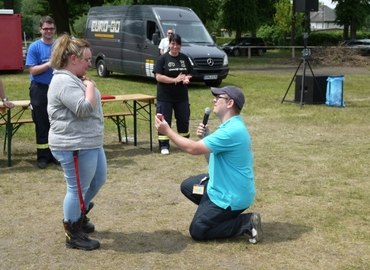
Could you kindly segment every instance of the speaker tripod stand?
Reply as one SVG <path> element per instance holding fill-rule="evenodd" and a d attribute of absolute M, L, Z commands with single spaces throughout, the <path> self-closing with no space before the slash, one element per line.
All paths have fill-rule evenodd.
<path fill-rule="evenodd" d="M 287 95 L 293 82 L 294 81 L 299 70 L 302 64 L 303 64 L 302 80 L 301 84 L 300 95 L 300 108 L 301 110 L 304 103 L 303 102 L 304 92 L 305 82 L 306 66 L 308 65 L 309 68 L 313 77 L 318 85 L 314 74 L 310 64 L 307 58 L 310 54 L 310 53 L 309 49 L 305 48 L 302 52 L 302 57 L 300 62 L 295 72 L 289 85 L 281 102 L 282 103 L 284 102 Z"/>
<path fill-rule="evenodd" d="M 310 69 L 311 73 L 318 88 L 322 97 L 322 93 L 319 85 L 314 74 L 310 64 L 308 60 L 308 58 L 311 54 L 311 50 L 307 48 L 308 39 L 309 19 L 309 14 L 310 14 L 307 10 L 305 13 L 305 31 L 307 31 L 303 33 L 304 47 L 302 51 L 302 57 L 299 65 L 291 81 L 281 102 L 282 103 L 284 102 L 287 95 L 292 84 L 296 77 L 296 75 L 301 65 L 303 64 L 303 70 L 301 86 L 300 93 L 300 109 L 302 109 L 304 97 L 305 81 L 306 70 L 306 66 L 307 64 Z"/>

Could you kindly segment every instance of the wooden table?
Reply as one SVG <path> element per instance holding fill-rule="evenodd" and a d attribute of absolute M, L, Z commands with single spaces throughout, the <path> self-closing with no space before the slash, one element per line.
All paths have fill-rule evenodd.
<path fill-rule="evenodd" d="M 115 98 L 107 99 L 102 99 L 102 104 L 114 102 L 120 102 L 125 104 L 133 116 L 134 124 L 134 146 L 137 146 L 137 124 L 138 116 L 142 116 L 142 120 L 148 121 L 149 125 L 150 152 L 153 150 L 153 146 L 152 123 L 152 118 L 151 105 L 155 103 L 156 97 L 148 95 L 140 94 L 129 94 L 127 95 L 111 95 Z M 130 104 L 131 101 L 134 104 Z"/>
<path fill-rule="evenodd" d="M 21 125 L 28 123 L 33 123 L 32 119 L 21 119 L 24 112 L 29 108 L 30 102 L 29 100 L 22 100 L 18 101 L 11 101 L 16 106 L 11 109 L 6 108 L 2 102 L 0 102 L 0 126 L 5 125 L 6 127 L 3 150 L 4 155 L 7 155 L 8 163 L 8 167 L 11 167 L 12 163 L 11 162 L 11 151 L 12 137 L 17 131 Z"/>

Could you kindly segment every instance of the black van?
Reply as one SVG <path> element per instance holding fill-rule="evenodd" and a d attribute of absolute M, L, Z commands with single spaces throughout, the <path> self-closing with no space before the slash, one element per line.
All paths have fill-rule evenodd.
<path fill-rule="evenodd" d="M 166 30 L 171 29 L 182 38 L 181 52 L 188 56 L 194 71 L 192 81 L 205 82 L 206 85 L 216 87 L 220 85 L 223 79 L 227 77 L 229 71 L 227 54 L 219 49 L 196 14 L 189 8 L 183 7 L 152 5 L 129 5 L 125 6 L 105 6 L 93 7 L 89 10 L 85 32 L 85 37 L 90 43 L 92 47 L 92 62 L 100 77 L 107 77 L 112 72 L 118 72 L 154 78 L 153 70 L 154 64 L 160 54 L 158 47 L 161 38 L 166 37 Z"/>

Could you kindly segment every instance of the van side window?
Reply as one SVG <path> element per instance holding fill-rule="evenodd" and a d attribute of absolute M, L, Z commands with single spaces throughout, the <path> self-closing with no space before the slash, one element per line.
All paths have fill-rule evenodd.
<path fill-rule="evenodd" d="M 126 19 L 127 20 L 123 20 L 123 32 L 129 35 L 139 36 L 142 37 L 144 33 L 143 34 L 143 30 L 142 26 L 143 24 L 142 20 Z"/>
<path fill-rule="evenodd" d="M 146 38 L 151 41 L 152 39 L 153 34 L 155 33 L 159 33 L 159 30 L 155 22 L 151 21 L 147 21 L 146 32 Z"/>

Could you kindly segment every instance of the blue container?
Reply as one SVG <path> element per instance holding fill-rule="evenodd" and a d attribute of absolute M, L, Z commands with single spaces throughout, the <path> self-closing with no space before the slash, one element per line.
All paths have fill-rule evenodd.
<path fill-rule="evenodd" d="M 345 107 L 345 105 L 343 99 L 343 86 L 344 76 L 342 75 L 329 75 L 327 79 L 327 83 L 326 100 L 325 104 L 329 106 Z"/>

